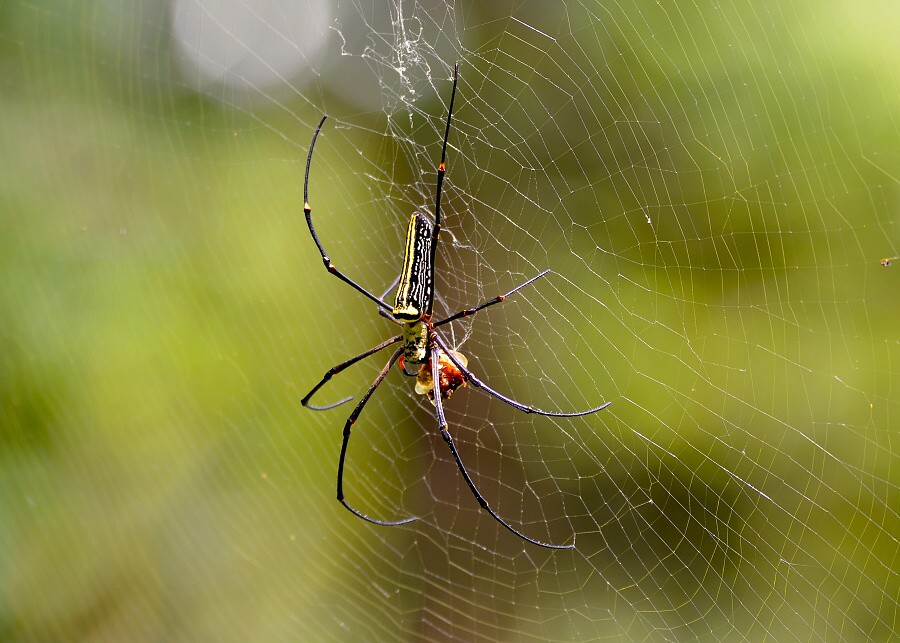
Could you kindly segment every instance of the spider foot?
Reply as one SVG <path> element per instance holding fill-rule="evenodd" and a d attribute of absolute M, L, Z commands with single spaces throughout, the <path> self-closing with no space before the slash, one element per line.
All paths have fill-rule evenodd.
<path fill-rule="evenodd" d="M 338 499 L 345 508 L 358 517 L 370 523 L 382 526 L 397 526 L 409 523 L 418 519 L 416 517 L 412 517 L 396 521 L 383 521 L 372 518 L 353 508 L 344 499 L 340 498 Z"/>
<path fill-rule="evenodd" d="M 324 405 L 314 405 L 307 403 L 303 404 L 306 408 L 317 411 L 323 411 L 332 409 L 344 404 L 345 403 L 354 399 L 353 395 L 345 398 L 330 404 Z"/>
<path fill-rule="evenodd" d="M 575 536 L 573 533 L 572 543 L 565 545 L 557 545 L 537 540 L 529 537 L 520 532 L 501 518 L 486 505 L 482 507 L 505 528 L 523 540 L 531 544 L 539 546 L 544 548 L 558 550 L 575 549 Z"/>

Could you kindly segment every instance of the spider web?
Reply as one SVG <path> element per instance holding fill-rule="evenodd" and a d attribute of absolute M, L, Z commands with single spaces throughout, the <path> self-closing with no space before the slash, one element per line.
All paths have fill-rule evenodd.
<path fill-rule="evenodd" d="M 900 630 L 898 392 L 897 208 L 900 203 L 900 56 L 897 3 L 820 1 L 683 3 L 661 1 L 478 3 L 301 0 L 45 3 L 4 4 L 0 28 L 4 112 L 2 346 L 3 591 L 0 606 L 2 638 L 123 640 L 444 639 L 557 640 L 888 640 Z M 356 519 L 333 500 L 341 430 L 352 404 L 316 414 L 298 402 L 326 370 L 397 332 L 368 301 L 325 272 L 301 216 L 304 161 L 315 123 L 328 112 L 311 168 L 310 195 L 318 235 L 340 269 L 378 295 L 396 279 L 410 212 L 431 211 L 454 62 L 460 63 L 437 263 L 438 315 L 494 298 L 548 268 L 552 273 L 489 309 L 442 330 L 479 378 L 526 404 L 564 412 L 612 402 L 598 414 L 573 419 L 527 416 L 469 386 L 445 404 L 450 431 L 476 484 L 498 514 L 529 537 L 577 548 L 550 552 L 517 539 L 478 507 L 437 431 L 432 407 L 395 368 L 352 429 L 344 487 L 352 506 L 383 521 L 418 516 L 410 524 L 384 529 Z M 316 396 L 320 404 L 362 394 L 389 357 L 388 350 L 341 373 Z"/>

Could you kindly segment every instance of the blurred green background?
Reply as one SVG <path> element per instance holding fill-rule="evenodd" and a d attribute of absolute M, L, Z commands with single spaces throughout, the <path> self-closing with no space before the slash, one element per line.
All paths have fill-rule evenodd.
<path fill-rule="evenodd" d="M 889 640 L 900 629 L 898 391 L 900 284 L 897 225 L 900 202 L 900 11 L 896 2 L 595 2 L 335 4 L 289 0 L 279 3 L 28 2 L 0 4 L 0 231 L 0 572 L 0 638 L 6 640 L 597 639 Z M 315 415 L 298 402 L 326 369 L 392 333 L 367 302 L 324 272 L 302 218 L 302 175 L 309 138 L 322 112 L 333 115 L 318 143 L 310 189 L 319 233 L 337 265 L 379 294 L 393 280 L 408 213 L 429 206 L 454 61 L 463 63 L 449 165 L 439 287 L 446 311 L 493 297 L 549 266 L 555 275 L 451 334 L 481 376 L 535 406 L 567 410 L 612 400 L 604 414 L 571 421 L 524 417 L 471 391 L 459 392 L 447 412 L 463 455 L 493 506 L 530 536 L 563 543 L 577 532 L 577 551 L 552 553 L 527 546 L 479 512 L 409 381 L 392 372 L 354 432 L 347 483 L 357 508 L 386 519 L 418 514 L 420 521 L 389 531 L 352 518 L 332 498 L 341 426 L 350 408 Z M 336 379 L 319 402 L 361 393 L 383 363 L 380 358 Z"/>

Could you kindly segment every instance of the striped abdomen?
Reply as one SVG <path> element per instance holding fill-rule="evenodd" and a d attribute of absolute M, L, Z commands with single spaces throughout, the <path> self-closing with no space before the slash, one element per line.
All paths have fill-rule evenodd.
<path fill-rule="evenodd" d="M 433 222 L 425 215 L 417 212 L 411 216 L 407 235 L 405 256 L 392 313 L 395 319 L 405 322 L 415 322 L 430 314 L 433 300 L 434 270 L 431 248 L 432 249 Z"/>

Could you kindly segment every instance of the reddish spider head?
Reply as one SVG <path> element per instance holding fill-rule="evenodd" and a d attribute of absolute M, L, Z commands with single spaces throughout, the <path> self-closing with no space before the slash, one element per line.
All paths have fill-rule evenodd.
<path fill-rule="evenodd" d="M 462 373 L 443 351 L 439 351 L 439 387 L 442 400 L 448 400 L 455 391 L 466 383 Z M 432 374 L 432 363 L 430 357 L 421 367 L 416 378 L 415 391 L 419 394 L 427 394 L 430 399 L 434 401 L 434 384 Z M 453 355 L 463 366 L 467 366 L 467 358 L 459 352 L 453 351 Z"/>

